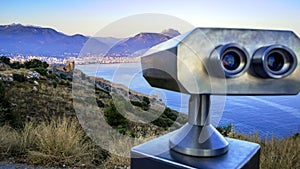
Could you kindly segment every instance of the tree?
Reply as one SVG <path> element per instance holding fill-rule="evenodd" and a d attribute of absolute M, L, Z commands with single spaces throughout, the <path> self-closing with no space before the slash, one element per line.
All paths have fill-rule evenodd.
<path fill-rule="evenodd" d="M 42 68 L 46 69 L 49 65 L 47 62 L 38 60 L 39 59 L 31 59 L 33 60 L 25 61 L 24 64 L 25 68 L 29 69 L 32 68 Z"/>
<path fill-rule="evenodd" d="M 17 69 L 24 68 L 24 65 L 19 62 L 15 61 L 14 62 L 10 64 L 10 67 L 14 69 Z"/>
<path fill-rule="evenodd" d="M 3 56 L 0 57 L 0 62 L 1 62 L 7 65 L 10 65 L 10 58 Z"/>

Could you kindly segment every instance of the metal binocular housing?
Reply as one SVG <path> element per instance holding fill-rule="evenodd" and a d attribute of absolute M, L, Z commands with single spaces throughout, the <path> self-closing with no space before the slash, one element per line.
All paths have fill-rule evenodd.
<path fill-rule="evenodd" d="M 170 148 L 182 154 L 193 156 L 208 157 L 221 155 L 228 152 L 229 143 L 210 123 L 210 95 L 291 95 L 299 93 L 300 87 L 300 71 L 299 67 L 300 45 L 300 39 L 291 31 L 218 28 L 196 28 L 196 29 L 176 37 L 149 49 L 141 59 L 142 68 L 144 77 L 151 86 L 184 93 L 191 95 L 189 103 L 188 118 L 188 122 L 169 139 L 169 144 Z"/>
<path fill-rule="evenodd" d="M 156 46 L 150 49 L 141 60 L 144 78 L 149 82 L 151 86 L 189 94 L 235 95 L 278 95 L 297 94 L 300 89 L 300 70 L 298 66 L 300 51 L 300 39 L 291 31 L 269 30 L 243 29 L 211 28 L 195 28 L 195 29 Z"/>

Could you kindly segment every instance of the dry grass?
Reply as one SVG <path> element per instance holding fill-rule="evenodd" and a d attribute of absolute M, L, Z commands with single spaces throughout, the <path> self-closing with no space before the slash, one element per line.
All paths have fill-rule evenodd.
<path fill-rule="evenodd" d="M 8 157 L 14 155 L 18 152 L 19 148 L 19 133 L 13 129 L 8 126 L 4 126 L 0 128 L 0 156 L 4 157 Z"/>
<path fill-rule="evenodd" d="M 77 122 L 69 118 L 62 118 L 64 119 L 52 120 L 49 124 L 43 123 L 39 125 L 35 128 L 35 135 L 36 139 L 35 146 L 35 150 L 29 151 L 28 158 L 29 162 L 34 164 L 51 165 L 85 165 L 90 160 L 88 160 L 91 155 L 89 151 L 90 144 L 86 141 L 84 132 L 79 128 Z"/>
<path fill-rule="evenodd" d="M 130 149 L 134 146 L 136 146 L 143 143 L 151 140 L 157 137 L 158 136 L 153 135 L 151 136 L 146 137 L 148 138 L 142 137 L 135 138 L 134 140 L 133 140 L 128 137 L 123 137 L 125 138 L 120 139 L 117 137 L 112 137 L 110 142 L 109 151 L 111 155 L 110 156 L 103 164 L 100 168 L 110 168 L 110 169 L 114 168 L 121 167 L 125 168 L 130 166 Z M 155 133 L 153 132 L 152 132 L 150 133 Z"/>
<path fill-rule="evenodd" d="M 93 156 L 96 151 L 93 151 L 93 147 L 90 141 L 87 140 L 84 132 L 80 128 L 78 122 L 73 119 L 64 117 L 66 118 L 56 119 L 48 123 L 42 123 L 36 126 L 32 123 L 26 123 L 25 127 L 21 132 L 17 132 L 17 131 L 7 126 L 0 127 L 0 152 L 1 157 L 14 157 L 25 158 L 29 164 L 34 164 L 48 166 L 81 166 L 92 167 Z"/>
<path fill-rule="evenodd" d="M 96 155 L 100 151 L 93 151 L 93 144 L 89 141 L 87 141 L 85 134 L 79 127 L 78 123 L 74 119 L 68 118 L 62 118 L 60 119 L 55 119 L 48 123 L 42 123 L 36 126 L 31 123 L 26 123 L 25 128 L 20 132 L 17 131 L 7 126 L 0 127 L 0 156 L 3 157 L 19 156 L 21 158 L 26 158 L 27 162 L 30 164 L 49 166 L 85 166 L 88 168 L 95 167 L 92 163 L 93 160 L 101 161 L 104 163 L 97 167 L 104 168 L 113 168 L 116 166 L 130 166 L 130 159 L 123 156 L 129 156 L 127 150 L 131 148 L 130 146 L 136 143 L 129 144 L 130 140 L 121 142 L 117 139 L 112 139 L 111 142 L 110 157 L 104 161 L 104 158 L 95 159 Z M 261 146 L 260 164 L 262 169 L 271 169 L 275 168 L 288 169 L 293 169 L 300 168 L 300 156 L 299 152 L 300 148 L 300 135 L 283 139 L 272 138 L 271 140 L 264 140 L 259 137 L 258 134 L 247 136 L 233 134 L 231 137 L 259 143 Z M 115 155 L 121 151 L 114 149 L 114 147 L 123 148 L 125 154 Z M 141 142 L 146 141 L 141 138 Z"/>
<path fill-rule="evenodd" d="M 283 140 L 276 139 L 274 138 L 271 140 L 262 144 L 261 159 L 261 168 L 271 169 L 272 168 L 288 168 L 290 169 L 295 168 L 299 169 L 300 167 L 300 138 L 298 137 L 296 138 L 290 138 Z"/>
<path fill-rule="evenodd" d="M 34 148 L 37 140 L 37 138 L 35 132 L 35 127 L 33 123 L 29 122 L 25 124 L 23 131 L 19 133 L 19 148 L 21 153 L 25 154 L 29 151 Z"/>
<path fill-rule="evenodd" d="M 235 135 L 234 138 L 236 138 L 248 141 L 255 142 L 261 145 L 260 161 L 260 165 L 261 169 L 272 169 L 276 168 L 285 169 L 299 169 L 300 167 L 300 135 L 295 136 L 283 139 L 278 139 L 273 137 L 272 139 L 263 139 L 259 137 L 258 133 L 256 133 L 256 134 L 248 136 L 239 135 Z"/>

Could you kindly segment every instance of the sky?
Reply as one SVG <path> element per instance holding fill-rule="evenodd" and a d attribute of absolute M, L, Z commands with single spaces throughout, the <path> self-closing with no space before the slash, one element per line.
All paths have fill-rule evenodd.
<path fill-rule="evenodd" d="M 53 0 L 46 1 L 36 0 L 0 0 L 0 7 L 1 11 L 0 20 L 0 25 L 4 25 L 14 23 L 20 23 L 24 25 L 33 25 L 45 27 L 50 27 L 69 35 L 78 34 L 88 35 L 92 36 L 100 30 L 110 24 L 118 20 L 128 16 L 146 13 L 156 13 L 170 15 L 181 19 L 197 27 L 224 27 L 247 28 L 282 29 L 293 30 L 296 34 L 300 35 L 300 0 L 250 0 L 246 1 L 238 0 L 170 0 L 150 0 L 146 1 L 138 0 Z M 150 20 L 149 22 L 156 22 Z"/>

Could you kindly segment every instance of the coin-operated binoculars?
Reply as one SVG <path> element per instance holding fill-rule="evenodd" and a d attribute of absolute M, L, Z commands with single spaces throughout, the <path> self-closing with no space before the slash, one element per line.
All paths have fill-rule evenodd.
<path fill-rule="evenodd" d="M 298 66 L 298 57 L 300 54 L 300 40 L 292 31 L 241 29 L 205 28 L 197 28 L 185 34 L 184 34 L 151 48 L 141 59 L 142 68 L 144 77 L 151 86 L 183 93 L 190 94 L 188 117 L 188 123 L 177 131 L 134 148 L 132 150 L 132 168 L 139 168 L 140 162 L 145 163 L 143 168 L 147 168 L 147 164 L 152 167 L 163 168 L 259 168 L 259 153 L 260 147 L 256 144 L 233 139 L 225 139 L 210 123 L 210 95 L 294 95 L 300 92 L 300 70 Z M 150 154 L 155 148 L 155 144 L 160 148 L 167 145 L 170 149 L 169 151 L 158 155 Z M 134 156 L 146 157 L 142 159 L 135 158 Z M 151 147 L 148 152 L 147 147 Z"/>

